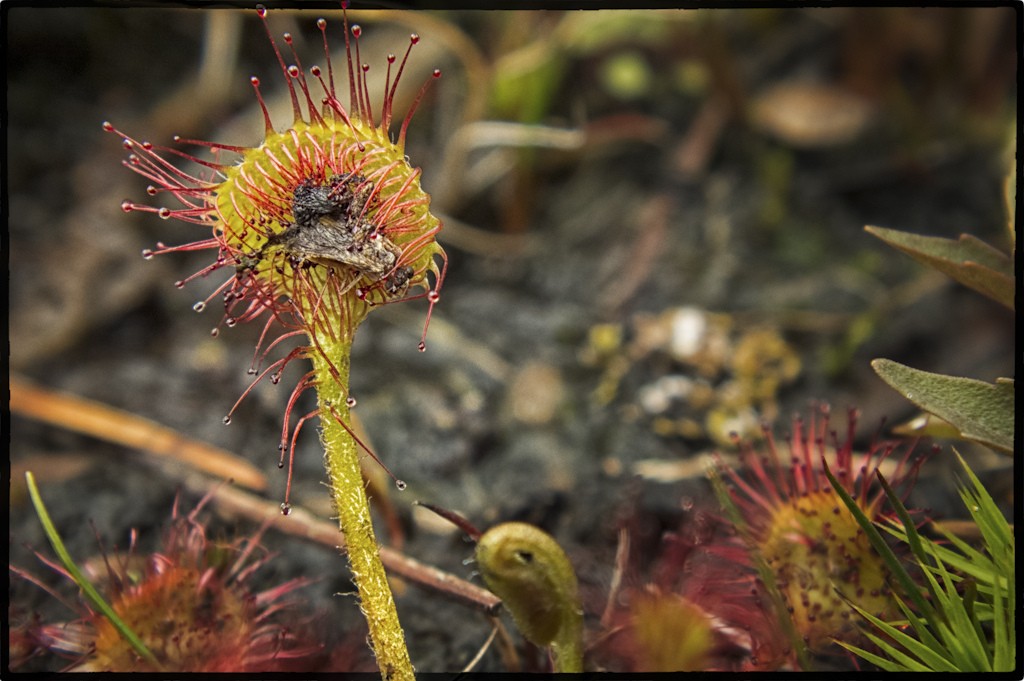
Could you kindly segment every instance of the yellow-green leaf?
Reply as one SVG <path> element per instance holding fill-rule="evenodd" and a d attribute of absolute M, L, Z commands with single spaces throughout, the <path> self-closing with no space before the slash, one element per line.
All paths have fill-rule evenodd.
<path fill-rule="evenodd" d="M 893 426 L 892 431 L 895 435 L 908 436 L 923 436 L 944 439 L 964 439 L 959 430 L 947 422 L 933 414 L 921 413 L 919 415 L 904 423 Z"/>
<path fill-rule="evenodd" d="M 974 236 L 963 234 L 957 240 L 919 235 L 868 225 L 865 230 L 897 249 L 938 270 L 957 281 L 1013 310 L 1015 294 L 1013 264 L 1010 257 Z"/>
<path fill-rule="evenodd" d="M 887 359 L 875 359 L 871 364 L 878 375 L 892 387 L 921 408 L 941 418 L 959 430 L 964 438 L 976 441 L 1006 453 L 1012 453 L 1014 433 L 1014 391 L 1012 381 L 1001 380 L 995 384 L 968 378 L 942 375 L 918 370 Z"/>

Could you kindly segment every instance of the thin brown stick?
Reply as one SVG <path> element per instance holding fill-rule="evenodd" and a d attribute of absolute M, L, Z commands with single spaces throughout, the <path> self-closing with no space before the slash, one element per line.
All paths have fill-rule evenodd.
<path fill-rule="evenodd" d="M 467 673 L 472 671 L 482 658 L 490 646 L 498 632 L 497 620 L 495 623 L 489 636 L 473 658 L 462 668 L 462 673 Z"/>
<path fill-rule="evenodd" d="M 233 487 L 225 485 L 218 489 L 212 501 L 217 509 L 231 517 L 242 517 L 258 523 L 266 523 L 271 527 L 289 535 L 300 537 L 336 549 L 344 549 L 345 540 L 336 524 L 320 519 L 301 507 L 293 506 L 288 515 L 283 515 L 278 504 Z M 495 615 L 501 604 L 501 600 L 488 590 L 434 567 L 420 562 L 390 547 L 380 547 L 380 559 L 391 576 L 400 576 L 423 587 L 441 592 L 455 599 L 478 609 L 489 615 Z M 208 491 L 209 481 L 197 475 L 191 475 L 184 481 L 187 486 L 200 493 Z"/>
<path fill-rule="evenodd" d="M 605 608 L 600 621 L 603 628 L 607 629 L 610 626 L 618 595 L 626 569 L 630 545 L 629 531 L 625 528 L 620 528 L 618 534 L 618 540 L 615 560 L 615 564 Z"/>
<path fill-rule="evenodd" d="M 219 478 L 230 478 L 240 485 L 253 490 L 264 490 L 267 486 L 266 476 L 249 462 L 225 450 L 184 436 L 174 430 L 128 412 L 77 396 L 53 391 L 35 386 L 25 378 L 12 374 L 9 379 L 11 412 L 25 417 L 159 456 L 175 460 Z"/>

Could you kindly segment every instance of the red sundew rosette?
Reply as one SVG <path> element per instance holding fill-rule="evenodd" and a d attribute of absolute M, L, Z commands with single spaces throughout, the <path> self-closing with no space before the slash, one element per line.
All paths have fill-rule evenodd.
<path fill-rule="evenodd" d="M 30 622 L 23 633 L 43 651 L 70 660 L 66 672 L 245 672 L 316 671 L 325 659 L 324 643 L 315 637 L 308 606 L 295 593 L 312 582 L 305 578 L 292 579 L 258 591 L 251 586 L 253 575 L 273 557 L 256 551 L 263 531 L 229 544 L 210 542 L 205 524 L 196 519 L 200 511 L 213 496 L 211 492 L 186 517 L 179 514 L 176 502 L 169 528 L 158 551 L 148 554 L 136 554 L 135 531 L 126 554 L 104 555 L 96 582 L 116 614 L 153 654 L 153 661 L 142 658 L 104 614 L 85 601 L 73 607 L 81 616 L 73 622 Z M 63 568 L 45 561 L 70 582 L 72 578 Z M 39 583 L 36 577 L 17 571 L 23 578 Z"/>
<path fill-rule="evenodd" d="M 914 455 L 914 442 L 905 447 L 897 460 L 893 455 L 900 445 L 894 442 L 873 443 L 864 453 L 855 452 L 853 444 L 857 412 L 849 410 L 848 431 L 843 441 L 829 426 L 829 409 L 824 404 L 808 423 L 796 417 L 785 450 L 779 446 L 766 425 L 763 449 L 742 442 L 741 459 L 749 474 L 723 467 L 723 478 L 731 482 L 730 496 L 741 514 L 749 550 L 766 563 L 796 632 L 811 652 L 822 652 L 836 639 L 858 638 L 857 620 L 850 601 L 880 617 L 894 617 L 899 611 L 888 584 L 888 570 L 872 548 L 868 538 L 831 486 L 824 472 L 825 461 L 867 517 L 878 522 L 886 517 L 881 505 L 885 494 L 875 483 L 876 471 L 891 463 L 894 469 L 886 476 L 894 487 L 909 493 L 924 457 Z"/>

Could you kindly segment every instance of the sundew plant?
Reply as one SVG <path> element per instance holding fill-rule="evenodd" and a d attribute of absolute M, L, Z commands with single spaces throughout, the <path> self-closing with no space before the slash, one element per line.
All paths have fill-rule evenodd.
<path fill-rule="evenodd" d="M 359 60 L 360 26 L 343 24 L 348 67 L 337 75 L 330 58 L 326 20 L 320 19 L 326 66 L 303 69 L 298 55 L 291 49 L 288 65 L 267 22 L 267 31 L 292 103 L 293 119 L 285 130 L 277 131 L 264 103 L 258 78 L 251 80 L 265 117 L 265 139 L 253 149 L 179 138 L 173 148 L 135 139 L 108 122 L 102 128 L 122 139 L 128 155 L 125 166 L 152 182 L 147 189 L 153 203 L 123 202 L 124 211 L 145 211 L 208 229 L 212 236 L 180 246 L 160 245 L 143 253 L 144 257 L 187 251 L 209 250 L 213 261 L 179 286 L 193 279 L 228 273 L 221 287 L 195 307 L 200 310 L 222 299 L 224 327 L 261 319 L 266 325 L 250 372 L 256 375 L 253 386 L 268 377 L 276 383 L 290 362 L 307 358 L 313 367 L 297 384 L 288 402 L 279 446 L 282 458 L 293 456 L 298 432 L 307 420 L 319 418 L 328 476 L 351 567 L 370 629 L 370 638 L 384 678 L 410 678 L 412 671 L 387 579 L 381 564 L 359 465 L 360 445 L 350 426 L 349 359 L 356 328 L 374 307 L 407 299 L 425 298 L 430 308 L 438 301 L 446 257 L 435 237 L 442 225 L 429 211 L 430 197 L 420 188 L 419 173 L 405 157 L 405 135 L 416 104 L 404 116 L 396 138 L 392 139 L 393 103 L 405 63 L 419 38 L 414 33 L 401 60 L 389 54 L 384 91 L 379 106 L 369 91 L 366 74 L 370 67 Z M 318 408 L 293 420 L 292 411 L 300 396 L 310 388 L 317 392 Z M 300 343 L 274 362 L 266 359 L 282 342 L 294 339 Z M 180 147 L 209 147 L 219 160 L 202 160 Z M 182 157 L 207 170 L 193 174 L 180 170 L 171 160 Z M 336 79 L 347 79 L 348 103 L 343 105 L 336 91 Z M 266 23 L 268 12 L 262 7 L 256 11 Z M 290 49 L 293 39 L 286 33 L 282 39 Z M 418 348 L 425 349 L 426 325 Z M 281 512 L 291 510 L 286 497 Z"/>

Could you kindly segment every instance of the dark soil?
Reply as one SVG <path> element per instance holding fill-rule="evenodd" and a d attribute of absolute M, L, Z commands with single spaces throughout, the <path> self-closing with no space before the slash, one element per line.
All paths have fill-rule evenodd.
<path fill-rule="evenodd" d="M 946 237 L 968 232 L 1008 250 L 1002 189 L 1016 100 L 1012 13 L 1005 8 L 994 22 L 977 10 L 954 9 L 857 16 L 838 10 L 707 11 L 693 21 L 666 19 L 658 32 L 642 21 L 632 30 L 572 34 L 559 13 L 443 12 L 428 17 L 464 30 L 490 69 L 483 82 L 510 87 L 507 56 L 537 36 L 550 36 L 549 65 L 523 82 L 513 103 L 468 88 L 465 62 L 426 19 L 404 85 L 411 93 L 435 65 L 446 73 L 418 110 L 407 148 L 443 221 L 449 269 L 423 354 L 416 351 L 426 302 L 382 307 L 360 329 L 353 356 L 352 394 L 375 451 L 409 488 L 389 493 L 405 524 L 407 555 L 470 579 L 472 547 L 457 534 L 438 534 L 411 512 L 414 499 L 457 510 L 481 528 L 511 518 L 539 524 L 557 537 L 579 568 L 592 629 L 612 576 L 618 528 L 626 516 L 643 528 L 637 561 L 649 561 L 660 532 L 676 527 L 693 503 L 715 507 L 700 467 L 658 478 L 648 462 L 684 463 L 725 447 L 703 428 L 707 411 L 673 401 L 659 414 L 643 405 L 661 377 L 702 375 L 660 344 L 638 351 L 645 322 L 685 306 L 726 316 L 734 343 L 757 328 L 776 331 L 801 360 L 801 372 L 771 397 L 780 432 L 815 399 L 830 402 L 840 423 L 848 406 L 860 409 L 859 441 L 917 412 L 870 371 L 869 360 L 884 356 L 922 369 L 989 380 L 1013 374 L 1013 317 L 997 305 L 930 272 L 862 231 L 869 224 Z M 218 315 L 190 309 L 221 282 L 200 280 L 179 291 L 172 283 L 205 266 L 205 254 L 142 260 L 142 248 L 206 237 L 203 228 L 120 211 L 122 199 L 145 200 L 145 181 L 121 167 L 120 141 L 100 129 L 106 119 L 141 139 L 168 143 L 172 135 L 253 145 L 262 127 L 245 79 L 256 73 L 271 90 L 281 82 L 264 34 L 251 10 L 241 19 L 239 64 L 216 95 L 190 96 L 210 11 L 4 6 L 8 45 L 8 180 L 11 369 L 40 385 L 110 404 L 243 455 L 268 472 L 270 501 L 282 499 L 286 476 L 276 468 L 279 423 L 292 385 L 305 368 L 255 390 L 225 428 L 221 420 L 244 389 L 259 325 L 208 334 Z M 39 476 L 44 498 L 74 557 L 126 544 L 130 528 L 152 549 L 179 493 L 187 510 L 200 498 L 175 475 L 143 454 L 13 415 L 9 432 L 13 468 L 40 468 L 57 454 L 81 459 L 85 467 Z M 808 78 L 860 93 L 875 114 L 854 137 L 802 148 L 743 115 L 775 81 Z M 419 671 L 457 671 L 470 661 L 491 630 L 486 617 L 440 594 L 407 585 L 397 597 L 414 664 Z M 260 573 L 267 584 L 300 574 L 320 580 L 304 590 L 340 638 L 362 627 L 342 559 L 331 549 L 271 531 L 263 542 L 279 555 Z M 573 149 L 476 149 L 456 165 L 450 144 L 472 104 L 492 106 L 482 119 L 513 120 L 587 132 Z M 59 584 L 30 551 L 50 552 L 20 481 L 12 480 L 10 562 Z M 936 517 L 961 517 L 945 442 L 941 453 L 924 466 L 915 496 Z M 328 517 L 319 444 L 310 427 L 298 452 L 292 501 Z M 273 30 L 303 36 L 304 65 L 318 62 L 317 13 L 270 13 Z M 18 609 L 58 621 L 70 615 L 38 588 L 13 578 L 9 595 Z M 403 50 L 408 27 L 363 19 L 370 63 L 377 45 Z M 968 444 L 965 448 L 984 480 L 1008 480 L 1009 460 Z M 601 323 L 621 331 L 624 343 L 602 358 L 589 347 L 592 330 Z M 724 100 L 722 131 L 695 123 L 713 96 Z M 253 533 L 255 524 L 212 516 L 210 534 Z M 641 76 L 618 89 L 607 74 L 639 66 Z M 477 670 L 506 669 L 493 649 Z M 664 429 L 689 419 L 703 430 L 685 434 Z M 695 140 L 708 145 L 705 157 L 684 152 Z M 721 389 L 727 372 L 711 372 L 710 387 Z M 608 400 L 596 397 L 603 380 L 615 386 Z M 1006 482 L 994 491 L 1008 503 L 1013 492 Z M 894 37 L 911 25 L 917 42 Z M 340 21 L 333 20 L 334 46 L 341 45 Z"/>

